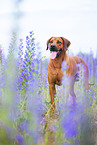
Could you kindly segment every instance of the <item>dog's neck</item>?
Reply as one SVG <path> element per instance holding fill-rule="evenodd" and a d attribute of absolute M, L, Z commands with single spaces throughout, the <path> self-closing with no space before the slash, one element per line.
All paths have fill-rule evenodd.
<path fill-rule="evenodd" d="M 62 51 L 59 56 L 58 56 L 54 59 L 50 59 L 50 66 L 54 67 L 55 68 L 59 68 L 59 70 L 62 66 L 61 65 L 64 60 L 64 57 L 66 60 L 67 55 L 65 51 Z"/>
<path fill-rule="evenodd" d="M 67 53 L 66 52 L 65 50 L 64 55 L 64 60 L 67 64 L 69 58 Z"/>

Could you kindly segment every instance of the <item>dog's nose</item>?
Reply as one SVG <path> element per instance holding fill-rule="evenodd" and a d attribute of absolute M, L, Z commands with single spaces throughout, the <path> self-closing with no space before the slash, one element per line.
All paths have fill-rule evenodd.
<path fill-rule="evenodd" d="M 57 49 L 55 45 L 53 43 L 50 47 L 50 51 L 57 51 Z"/>
<path fill-rule="evenodd" d="M 55 48 L 57 47 L 53 44 L 52 43 L 51 48 Z"/>

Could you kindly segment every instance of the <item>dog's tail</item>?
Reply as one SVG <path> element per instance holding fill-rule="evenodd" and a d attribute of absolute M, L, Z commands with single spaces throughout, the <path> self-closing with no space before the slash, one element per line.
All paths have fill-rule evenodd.
<path fill-rule="evenodd" d="M 84 66 L 84 79 L 85 87 L 88 91 L 89 85 L 89 73 L 87 64 L 86 64 L 82 58 L 80 58 L 81 62 Z"/>

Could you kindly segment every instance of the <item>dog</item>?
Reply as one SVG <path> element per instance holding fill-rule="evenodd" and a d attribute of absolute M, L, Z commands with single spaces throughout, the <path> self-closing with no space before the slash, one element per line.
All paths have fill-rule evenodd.
<path fill-rule="evenodd" d="M 50 49 L 50 61 L 49 61 L 47 74 L 48 76 L 49 90 L 51 101 L 52 108 L 55 109 L 55 104 L 54 99 L 56 92 L 56 90 L 55 85 L 56 85 L 60 86 L 64 75 L 63 76 L 62 66 L 62 62 L 65 61 L 68 68 L 66 71 L 67 77 L 68 75 L 69 83 L 69 90 L 67 96 L 67 98 L 69 94 L 70 95 L 72 96 L 73 104 L 74 106 L 76 102 L 76 95 L 74 91 L 74 86 L 75 82 L 77 79 L 79 69 L 78 64 L 82 63 L 84 66 L 84 81 L 85 87 L 88 91 L 88 82 L 89 76 L 88 67 L 82 58 L 77 56 L 69 56 L 67 53 L 68 47 L 70 46 L 71 42 L 65 38 L 63 37 L 51 37 L 47 42 L 47 48 L 46 50 Z"/>

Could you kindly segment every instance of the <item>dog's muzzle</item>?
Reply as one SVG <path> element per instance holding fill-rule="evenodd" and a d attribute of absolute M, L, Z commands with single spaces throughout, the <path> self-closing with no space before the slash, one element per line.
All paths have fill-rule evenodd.
<path fill-rule="evenodd" d="M 61 54 L 62 50 L 61 47 L 58 51 L 58 49 L 53 43 L 50 47 L 51 57 L 51 59 L 55 59 L 57 57 Z"/>
<path fill-rule="evenodd" d="M 50 51 L 56 51 L 57 53 L 58 49 L 57 48 L 53 43 L 50 47 Z"/>

